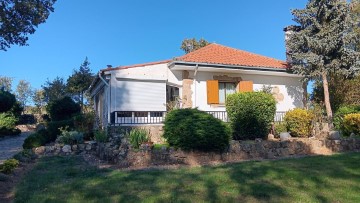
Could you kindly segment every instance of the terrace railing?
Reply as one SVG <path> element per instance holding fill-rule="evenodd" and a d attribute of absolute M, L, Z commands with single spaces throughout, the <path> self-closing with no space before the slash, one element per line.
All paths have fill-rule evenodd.
<path fill-rule="evenodd" d="M 161 124 L 165 121 L 166 111 L 116 111 L 111 114 L 111 124 L 116 125 L 141 124 Z M 229 119 L 226 111 L 204 111 L 206 112 L 214 117 L 219 119 L 225 122 L 229 122 Z M 274 119 L 275 122 L 282 122 L 285 114 L 287 112 L 283 111 L 278 111 L 280 112 L 276 112 Z"/>

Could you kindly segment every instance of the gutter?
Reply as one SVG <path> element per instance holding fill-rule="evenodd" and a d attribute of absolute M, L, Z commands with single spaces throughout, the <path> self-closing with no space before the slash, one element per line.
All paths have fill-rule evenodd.
<path fill-rule="evenodd" d="M 283 68 L 279 68 L 263 67 L 251 67 L 247 66 L 229 65 L 218 64 L 206 63 L 199 63 L 180 61 L 171 61 L 173 62 L 169 63 L 169 67 L 170 69 L 176 65 L 181 65 L 196 66 L 211 67 L 225 68 L 236 69 L 250 70 L 267 71 L 282 72 L 286 72 L 290 74 L 294 74 L 293 73 L 289 73 L 287 69 Z"/>
<path fill-rule="evenodd" d="M 108 126 L 111 122 L 111 112 L 110 114 L 111 108 L 111 88 L 109 84 L 109 82 L 108 84 L 104 78 L 103 78 L 101 74 L 103 72 L 99 71 L 98 75 L 100 79 L 100 81 L 101 79 L 103 83 L 104 81 L 104 83 L 108 88 L 108 95 L 107 93 L 108 97 L 107 101 L 108 105 L 107 104 L 108 108 L 107 106 L 108 118 L 107 116 L 108 120 L 108 122 L 107 120 Z M 110 76 L 111 78 L 111 75 Z"/>

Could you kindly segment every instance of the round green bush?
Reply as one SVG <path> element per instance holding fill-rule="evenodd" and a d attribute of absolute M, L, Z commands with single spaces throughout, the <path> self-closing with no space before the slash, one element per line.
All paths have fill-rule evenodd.
<path fill-rule="evenodd" d="M 308 137 L 311 135 L 312 125 L 312 121 L 314 117 L 314 116 L 310 111 L 303 109 L 296 108 L 294 109 L 289 111 L 285 113 L 284 120 L 285 124 L 291 135 L 291 136 L 296 137 Z"/>
<path fill-rule="evenodd" d="M 225 124 L 221 120 L 217 119 L 210 115 L 205 112 L 201 111 L 197 109 L 178 109 L 172 111 L 168 113 L 165 120 L 164 131 L 163 137 L 166 139 L 170 146 L 173 146 L 185 150 L 213 151 L 222 151 L 226 149 L 229 145 L 230 135 L 229 130 Z"/>
<path fill-rule="evenodd" d="M 274 121 L 274 116 L 276 112 L 276 102 L 273 96 L 270 94 L 262 92 L 246 92 L 244 93 L 239 93 L 228 95 L 226 101 L 226 109 L 230 120 L 230 124 L 233 134 L 233 138 L 236 140 L 245 139 L 266 138 L 270 130 L 272 122 Z"/>
<path fill-rule="evenodd" d="M 47 110 L 49 114 L 52 121 L 56 121 L 67 120 L 71 118 L 75 115 L 79 114 L 81 109 L 79 104 L 74 102 L 70 97 L 64 97 L 64 98 L 50 102 L 47 107 Z"/>
<path fill-rule="evenodd" d="M 42 146 L 49 142 L 49 137 L 48 132 L 44 129 L 42 129 L 37 132 L 30 135 L 25 139 L 23 145 L 23 149 L 31 149 L 37 147 Z"/>

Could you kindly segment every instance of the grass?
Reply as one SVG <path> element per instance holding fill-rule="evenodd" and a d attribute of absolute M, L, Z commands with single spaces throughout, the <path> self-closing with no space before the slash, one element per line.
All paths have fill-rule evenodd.
<path fill-rule="evenodd" d="M 97 169 L 87 165 L 82 159 L 75 157 L 43 157 L 37 165 L 16 188 L 15 202 L 157 202 L 360 202 L 360 153 L 348 153 L 331 156 L 321 156 L 273 161 L 248 162 L 212 167 L 183 168 L 174 170 L 162 170 L 124 171 L 104 169 Z"/>

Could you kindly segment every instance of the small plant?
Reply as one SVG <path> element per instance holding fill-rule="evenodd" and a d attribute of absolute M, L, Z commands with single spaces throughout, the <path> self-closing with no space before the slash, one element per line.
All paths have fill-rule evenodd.
<path fill-rule="evenodd" d="M 37 132 L 30 135 L 24 140 L 23 147 L 25 149 L 30 149 L 41 146 L 49 142 L 49 138 L 47 130 L 43 129 L 42 129 Z"/>
<path fill-rule="evenodd" d="M 274 125 L 275 131 L 275 135 L 276 137 L 280 137 L 280 133 L 285 132 L 287 132 L 288 131 L 286 125 L 286 123 L 284 122 L 280 122 L 282 123 L 275 123 Z"/>
<path fill-rule="evenodd" d="M 360 135 L 360 113 L 351 113 L 353 114 L 348 114 L 344 116 L 344 120 L 343 122 L 344 128 L 344 132 L 343 132 L 345 136 L 349 136 L 352 132 L 353 133 L 356 135 Z"/>
<path fill-rule="evenodd" d="M 154 150 L 160 150 L 164 148 L 168 149 L 169 148 L 169 144 L 167 143 L 163 144 L 154 144 L 153 147 Z"/>
<path fill-rule="evenodd" d="M 149 134 L 147 130 L 143 129 L 139 129 L 135 128 L 136 129 L 133 129 L 129 132 L 128 136 L 130 140 L 130 144 L 131 144 L 133 148 L 138 149 L 142 143 L 149 142 L 150 140 Z"/>
<path fill-rule="evenodd" d="M 99 129 L 100 130 L 96 130 L 94 133 L 94 137 L 97 142 L 104 143 L 107 141 L 108 137 L 106 133 L 106 131 Z"/>
<path fill-rule="evenodd" d="M 15 168 L 19 166 L 19 161 L 15 159 L 9 159 L 4 162 L 4 163 L 0 165 L 0 172 L 7 174 L 12 173 L 12 172 Z"/>
<path fill-rule="evenodd" d="M 344 125 L 344 119 L 345 115 L 355 113 L 359 113 L 360 111 L 360 106 L 342 106 L 344 107 L 340 107 L 336 112 L 334 116 L 334 125 L 336 129 L 342 131 L 344 133 L 345 130 Z"/>
<path fill-rule="evenodd" d="M 16 154 L 15 154 L 13 158 L 19 161 L 20 162 L 30 162 L 30 161 L 35 159 L 37 157 L 35 153 L 31 150 L 29 149 L 24 149 L 24 150 Z"/>
<path fill-rule="evenodd" d="M 68 126 L 60 128 L 61 134 L 58 138 L 58 142 L 66 144 L 70 144 L 70 145 L 74 144 L 78 144 L 83 143 L 83 133 L 76 131 L 68 131 Z"/>
<path fill-rule="evenodd" d="M 312 127 L 312 123 L 314 116 L 310 111 L 302 109 L 297 108 L 286 112 L 284 119 L 286 126 L 286 127 L 292 136 L 297 137 L 309 137 L 311 134 Z"/>

